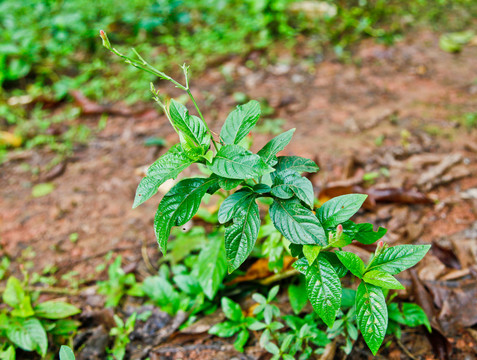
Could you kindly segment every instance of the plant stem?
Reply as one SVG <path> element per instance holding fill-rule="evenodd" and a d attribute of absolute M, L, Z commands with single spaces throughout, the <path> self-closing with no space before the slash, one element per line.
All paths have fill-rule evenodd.
<path fill-rule="evenodd" d="M 193 103 L 197 111 L 199 116 L 202 120 L 206 127 L 208 132 L 211 134 L 211 140 L 217 152 L 218 150 L 218 148 L 213 136 L 214 135 L 208 126 L 198 106 L 196 101 L 191 92 L 189 88 L 185 89 Z"/>

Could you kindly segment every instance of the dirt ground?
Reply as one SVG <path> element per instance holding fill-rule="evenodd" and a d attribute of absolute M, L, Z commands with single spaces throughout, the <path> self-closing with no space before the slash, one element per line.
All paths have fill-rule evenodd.
<path fill-rule="evenodd" d="M 431 253 L 411 272 L 406 272 L 400 279 L 406 287 L 399 296 L 419 303 L 432 318 L 433 334 L 427 337 L 423 329 L 404 332 L 400 343 L 393 342 L 377 358 L 396 359 L 477 359 L 477 145 L 477 127 L 470 129 L 462 124 L 463 113 L 477 112 L 477 47 L 467 46 L 458 54 L 448 54 L 439 49 L 437 34 L 423 32 L 410 36 L 390 48 L 367 41 L 355 50 L 355 63 L 346 64 L 330 59 L 317 61 L 315 65 L 287 64 L 290 60 L 284 52 L 279 64 L 255 70 L 245 66 L 243 59 L 233 58 L 224 63 L 234 81 L 226 81 L 219 69 L 211 69 L 199 78 L 193 79 L 192 88 L 206 118 L 212 120 L 212 129 L 219 133 L 222 122 L 235 103 L 233 93 L 241 92 L 254 99 L 263 98 L 277 111 L 269 117 L 287 119 L 283 129 L 298 128 L 285 154 L 314 158 L 322 170 L 311 179 L 322 198 L 352 191 L 366 191 L 372 199 L 358 217 L 389 229 L 385 239 L 392 245 L 407 243 L 433 243 Z M 141 275 L 147 273 L 143 258 L 145 249 L 152 261 L 158 258 L 152 222 L 159 195 L 136 209 L 131 209 L 134 193 L 144 168 L 155 160 L 164 150 L 144 146 L 145 137 L 165 137 L 170 145 L 177 139 L 165 117 L 156 113 L 152 103 L 137 107 L 128 116 L 110 115 L 106 127 L 86 146 L 78 147 L 61 175 L 43 170 L 54 155 L 45 151 L 26 151 L 0 166 L 0 242 L 3 253 L 14 259 L 31 259 L 37 272 L 49 265 L 59 266 L 58 277 L 75 270 L 88 286 L 97 276 L 95 268 L 109 251 L 119 254 Z M 152 355 L 151 359 L 260 359 L 268 358 L 257 346 L 250 346 L 244 355 L 236 353 L 229 344 L 205 335 L 193 338 L 179 334 Z M 54 177 L 55 191 L 39 199 L 31 197 L 31 185 Z M 362 342 L 355 346 L 351 359 L 372 358 Z M 273 135 L 255 134 L 254 150 L 258 150 Z M 93 125 L 98 121 L 99 115 L 85 115 L 77 121 Z M 76 298 L 76 303 L 94 308 L 87 293 Z M 159 82 L 162 92 L 180 96 L 176 89 Z M 372 248 L 354 246 L 358 254 L 368 253 Z M 248 60 L 258 64 L 259 54 L 251 53 Z M 35 176 L 23 164 L 41 170 Z M 79 234 L 76 243 L 69 240 L 72 233 Z"/>

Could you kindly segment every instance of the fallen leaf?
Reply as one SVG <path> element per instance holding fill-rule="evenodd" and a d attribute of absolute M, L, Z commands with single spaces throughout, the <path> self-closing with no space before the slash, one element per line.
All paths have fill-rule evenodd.
<path fill-rule="evenodd" d="M 451 344 L 444 335 L 444 333 L 439 323 L 436 318 L 437 311 L 430 293 L 427 290 L 422 282 L 419 278 L 415 269 L 411 269 L 410 272 L 413 286 L 413 290 L 415 301 L 424 311 L 428 317 L 433 330 L 432 333 L 425 332 L 433 348 L 435 354 L 439 359 L 444 360 L 450 359 L 451 348 Z"/>
<path fill-rule="evenodd" d="M 13 147 L 20 147 L 23 141 L 21 137 L 17 135 L 4 131 L 0 131 L 0 145 L 5 145 Z"/>

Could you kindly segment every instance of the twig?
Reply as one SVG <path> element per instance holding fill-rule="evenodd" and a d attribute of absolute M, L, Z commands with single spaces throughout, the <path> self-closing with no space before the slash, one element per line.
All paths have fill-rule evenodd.
<path fill-rule="evenodd" d="M 43 287 L 33 286 L 29 286 L 25 288 L 26 291 L 31 292 L 52 293 L 52 294 L 73 295 L 78 295 L 86 288 L 76 289 L 72 289 L 57 287 Z M 3 293 L 6 289 L 5 287 L 0 287 L 0 293 Z"/>
<path fill-rule="evenodd" d="M 180 310 L 172 320 L 172 322 L 165 327 L 159 330 L 154 339 L 151 345 L 145 347 L 141 353 L 141 359 L 147 356 L 151 350 L 155 350 L 165 341 L 186 321 L 189 316 L 189 313 Z"/>
<path fill-rule="evenodd" d="M 143 240 L 141 248 L 141 254 L 146 267 L 150 274 L 155 275 L 157 274 L 157 271 L 151 263 L 150 260 L 147 250 L 147 245 L 145 241 Z"/>
<path fill-rule="evenodd" d="M 263 285 L 268 285 L 277 281 L 298 275 L 299 273 L 297 270 L 293 269 L 280 273 L 275 274 L 260 281 L 258 282 Z"/>
<path fill-rule="evenodd" d="M 397 343 L 399 346 L 404 352 L 408 357 L 414 360 L 417 360 L 417 358 L 404 346 L 400 340 L 401 339 L 397 339 Z"/>

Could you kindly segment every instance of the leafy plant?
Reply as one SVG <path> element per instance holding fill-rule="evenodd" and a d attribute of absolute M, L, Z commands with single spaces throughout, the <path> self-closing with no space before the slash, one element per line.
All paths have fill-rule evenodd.
<path fill-rule="evenodd" d="M 277 156 L 290 142 L 295 130 L 291 129 L 275 137 L 255 154 L 243 145 L 247 136 L 260 118 L 260 104 L 253 100 L 238 106 L 228 115 L 219 134 L 212 133 L 190 90 L 188 68 L 184 63 L 182 67 L 185 79 L 185 86 L 150 65 L 135 51 L 136 58 L 128 57 L 112 47 L 106 34 L 100 31 L 104 46 L 131 65 L 169 81 L 188 94 L 199 116 L 192 115 L 188 108 L 173 99 L 163 99 L 151 84 L 154 99 L 162 109 L 181 140 L 147 169 L 146 177 L 142 179 L 137 189 L 133 207 L 138 206 L 153 196 L 166 180 L 174 179 L 185 169 L 194 163 L 204 166 L 212 173 L 208 178 L 188 178 L 178 181 L 160 201 L 154 221 L 154 229 L 160 249 L 165 255 L 172 226 L 182 226 L 195 215 L 205 194 L 213 194 L 222 189 L 223 201 L 218 213 L 218 221 L 225 226 L 225 250 L 228 272 L 233 272 L 245 261 L 252 251 L 258 237 L 261 221 L 257 200 L 266 198 L 271 203 L 268 212 L 274 226 L 290 243 L 289 248 L 292 255 L 298 258 L 294 266 L 306 276 L 308 298 L 319 316 L 328 327 L 333 327 L 342 303 L 342 288 L 340 279 L 349 271 L 361 281 L 357 290 L 356 303 L 357 324 L 372 353 L 376 354 L 385 336 L 388 323 L 388 315 L 383 289 L 399 289 L 403 286 L 392 276 L 418 263 L 429 250 L 430 245 L 402 245 L 390 248 L 381 241 L 367 265 L 354 253 L 341 250 L 355 240 L 369 245 L 383 237 L 387 230 L 380 228 L 375 232 L 371 223 L 356 224 L 349 219 L 361 208 L 367 196 L 362 194 L 343 195 L 329 200 L 316 210 L 312 183 L 301 174 L 318 171 L 318 166 L 311 160 L 296 156 Z M 232 323 L 222 333 L 231 335 L 240 330 L 237 348 L 241 348 L 246 338 L 246 319 L 239 316 L 238 310 L 227 299 L 221 305 L 232 307 L 226 314 Z"/>
<path fill-rule="evenodd" d="M 108 268 L 108 273 L 109 277 L 108 280 L 98 282 L 98 293 L 101 294 L 106 295 L 106 300 L 105 307 L 114 307 L 118 305 L 124 295 L 139 296 L 143 296 L 144 294 L 140 286 L 136 281 L 134 274 L 130 273 L 127 275 L 121 267 L 121 256 L 118 256 Z"/>
<path fill-rule="evenodd" d="M 308 314 L 303 318 L 289 315 L 281 317 L 280 311 L 278 307 L 272 303 L 278 292 L 278 286 L 274 286 L 270 291 L 266 298 L 260 294 L 255 294 L 251 297 L 260 304 L 254 310 L 258 320 L 263 320 L 254 323 L 248 328 L 252 330 L 263 330 L 262 334 L 260 338 L 260 345 L 266 350 L 273 355 L 272 359 L 276 360 L 280 359 L 289 360 L 298 358 L 302 360 L 309 359 L 314 352 L 319 353 L 321 347 L 325 346 L 329 341 L 324 331 L 320 330 L 317 326 L 317 320 L 315 314 Z M 279 331 L 285 328 L 285 323 L 288 329 L 284 332 Z M 318 348 L 315 351 L 313 345 Z"/>
<path fill-rule="evenodd" d="M 79 313 L 80 309 L 66 302 L 52 300 L 39 303 L 33 306 L 32 301 L 32 294 L 25 289 L 25 284 L 21 282 L 16 278 L 12 276 L 8 280 L 3 296 L 3 301 L 9 308 L 4 309 L 0 314 L 0 338 L 5 341 L 3 346 L 0 350 L 0 357 L 8 359 L 15 359 L 15 348 L 20 348 L 26 351 L 36 351 L 40 356 L 45 356 L 48 348 L 48 333 L 52 336 L 61 338 L 68 337 L 75 333 L 79 325 L 77 321 L 65 319 Z"/>
<path fill-rule="evenodd" d="M 245 344 L 247 343 L 249 336 L 249 330 L 256 320 L 251 317 L 246 317 L 243 313 L 240 305 L 234 302 L 227 297 L 223 297 L 221 301 L 221 307 L 227 319 L 226 321 L 215 325 L 209 329 L 209 333 L 221 337 L 230 337 L 238 333 L 235 341 L 234 346 L 237 351 L 243 352 Z"/>
<path fill-rule="evenodd" d="M 387 331 L 388 334 L 394 334 L 397 338 L 401 338 L 401 330 L 400 325 L 404 325 L 410 327 L 417 327 L 423 324 L 429 332 L 432 332 L 431 326 L 428 318 L 426 314 L 421 307 L 416 304 L 412 303 L 407 303 L 405 302 L 400 304 L 396 303 L 392 303 L 388 304 L 389 320 L 390 318 L 389 325 Z"/>
<path fill-rule="evenodd" d="M 112 348 L 107 351 L 113 356 L 109 356 L 108 359 L 113 360 L 123 360 L 126 352 L 126 348 L 130 341 L 129 336 L 134 330 L 136 319 L 137 314 L 133 313 L 125 322 L 117 315 L 114 315 L 114 320 L 117 325 L 110 330 L 110 335 L 114 337 L 114 343 Z"/>

